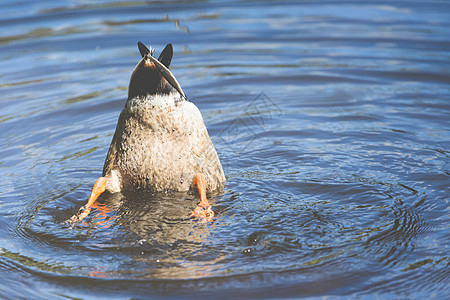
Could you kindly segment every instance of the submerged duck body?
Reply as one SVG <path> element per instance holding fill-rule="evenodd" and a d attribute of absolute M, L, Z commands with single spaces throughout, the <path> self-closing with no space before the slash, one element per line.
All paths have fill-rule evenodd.
<path fill-rule="evenodd" d="M 153 56 L 153 52 L 139 42 L 138 44 L 142 58 L 133 71 L 130 81 L 127 101 L 119 117 L 114 135 L 104 164 L 103 175 L 97 180 L 87 204 L 67 222 L 71 223 L 81 220 L 89 214 L 90 208 L 98 196 L 105 190 L 113 193 L 121 191 L 188 191 L 194 186 L 198 188 L 202 200 L 192 215 L 202 217 L 211 217 L 213 213 L 206 198 L 206 190 L 212 191 L 220 188 L 226 179 L 218 156 L 212 143 L 200 112 L 195 105 L 187 100 L 176 79 L 168 69 L 173 55 L 172 44 L 167 44 L 157 61 Z"/>

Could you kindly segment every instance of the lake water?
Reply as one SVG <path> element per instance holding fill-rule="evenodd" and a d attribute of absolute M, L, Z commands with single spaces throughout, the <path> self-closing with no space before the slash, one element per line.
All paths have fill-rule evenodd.
<path fill-rule="evenodd" d="M 120 1 L 4 1 L 0 3 L 0 230 L 0 298 L 52 299 L 97 298 L 267 298 L 340 297 L 345 298 L 442 299 L 449 296 L 450 94 L 450 1 L 236 1 L 156 2 Z M 130 193 L 100 196 L 99 205 L 83 223 L 72 228 L 61 224 L 83 205 L 101 171 L 120 111 L 125 103 L 130 75 L 140 56 L 136 44 L 139 40 L 155 48 L 157 56 L 167 43 L 173 43 L 175 52 L 171 68 L 189 99 L 199 107 L 222 162 L 228 180 L 222 193 L 209 195 L 217 216 L 208 225 L 186 218 L 199 200 L 195 194 L 172 193 L 164 194 Z"/>

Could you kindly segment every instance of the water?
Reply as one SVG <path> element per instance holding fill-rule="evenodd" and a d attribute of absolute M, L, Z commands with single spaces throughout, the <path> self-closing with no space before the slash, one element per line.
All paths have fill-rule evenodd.
<path fill-rule="evenodd" d="M 0 5 L 0 140 L 0 298 L 143 298 L 180 297 L 257 298 L 344 297 L 441 299 L 449 295 L 449 222 L 450 3 L 443 1 L 423 2 L 417 1 L 307 1 L 297 2 L 243 1 L 181 2 L 2 1 Z M 216 215 L 213 222 L 205 225 L 186 217 L 199 200 L 194 194 L 122 194 L 101 196 L 98 209 L 74 229 L 60 224 L 85 203 L 95 179 L 99 177 L 118 116 L 125 100 L 128 80 L 139 57 L 136 41 L 155 47 L 157 56 L 167 43 L 173 43 L 175 51 L 172 68 L 188 97 L 200 108 L 227 175 L 227 183 L 222 193 L 210 195 Z"/>

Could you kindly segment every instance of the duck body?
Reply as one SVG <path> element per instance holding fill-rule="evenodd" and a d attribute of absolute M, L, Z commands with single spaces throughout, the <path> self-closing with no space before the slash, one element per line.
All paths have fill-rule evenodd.
<path fill-rule="evenodd" d="M 168 69 L 173 55 L 172 45 L 168 43 L 157 60 L 146 46 L 139 41 L 138 45 L 142 58 L 132 73 L 128 90 L 128 98 L 118 120 L 117 125 L 103 168 L 103 176 L 97 179 L 87 203 L 73 216 L 67 221 L 69 224 L 80 221 L 86 217 L 98 196 L 106 190 L 112 193 L 123 191 L 187 191 L 194 187 L 198 189 L 200 197 L 200 203 L 191 215 L 204 220 L 211 220 L 214 215 L 206 197 L 206 191 L 218 190 L 226 179 L 218 156 L 212 143 L 200 112 L 195 105 L 187 100 L 177 80 Z"/>
<path fill-rule="evenodd" d="M 207 191 L 217 190 L 225 180 L 224 173 L 217 154 L 209 136 L 201 114 L 197 107 L 192 103 L 183 99 L 179 93 L 175 92 L 163 95 L 151 95 L 128 99 L 120 115 L 114 136 L 104 164 L 103 176 L 109 179 L 106 189 L 111 192 L 117 192 L 122 190 L 145 191 L 187 191 L 192 188 L 194 178 L 197 173 L 202 173 L 206 180 Z"/>

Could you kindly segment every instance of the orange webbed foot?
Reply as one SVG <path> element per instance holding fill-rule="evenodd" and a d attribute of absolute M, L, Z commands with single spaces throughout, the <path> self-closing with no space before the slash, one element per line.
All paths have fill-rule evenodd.
<path fill-rule="evenodd" d="M 214 218 L 214 213 L 206 197 L 206 180 L 203 175 L 204 174 L 199 173 L 195 175 L 194 182 L 194 186 L 196 186 L 199 192 L 200 198 L 201 200 L 199 204 L 195 209 L 191 215 L 191 217 L 195 217 L 201 219 L 201 220 L 206 222 L 208 221 L 212 221 L 213 216 Z"/>
<path fill-rule="evenodd" d="M 77 222 L 81 221 L 90 213 L 91 209 L 85 206 L 82 206 L 76 214 L 74 215 L 69 219 L 64 222 L 65 223 L 70 225 Z"/>
<path fill-rule="evenodd" d="M 90 213 L 92 205 L 93 205 L 95 201 L 99 196 L 101 194 L 105 191 L 106 188 L 107 178 L 103 177 L 101 177 L 97 179 L 96 183 L 95 183 L 90 196 L 86 205 L 82 206 L 77 213 L 77 214 L 74 215 L 69 219 L 64 222 L 70 225 L 77 222 L 81 221 Z"/>
<path fill-rule="evenodd" d="M 192 211 L 191 217 L 194 217 L 200 219 L 200 221 L 207 222 L 211 222 L 214 216 L 214 213 L 211 207 L 212 206 L 199 206 L 201 205 L 197 206 L 193 212 Z"/>

